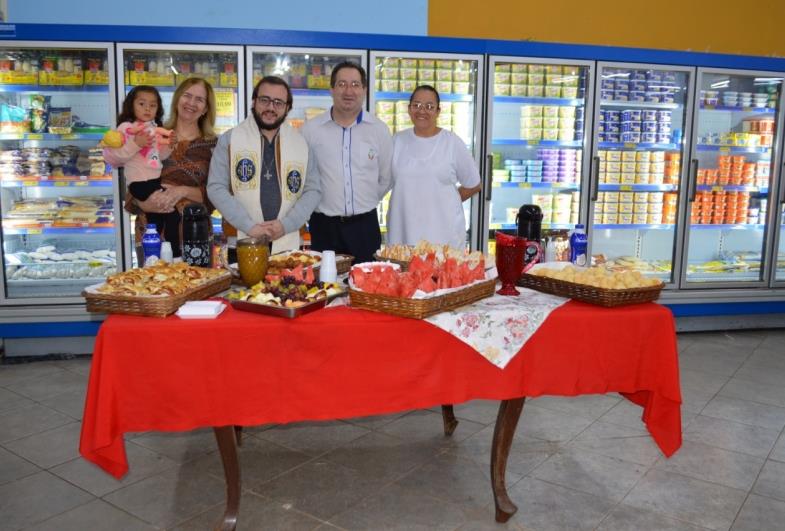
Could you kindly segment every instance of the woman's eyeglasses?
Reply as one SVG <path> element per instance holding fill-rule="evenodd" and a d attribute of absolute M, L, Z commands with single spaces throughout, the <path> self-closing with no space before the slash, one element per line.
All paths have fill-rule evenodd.
<path fill-rule="evenodd" d="M 432 112 L 438 109 L 438 104 L 430 103 L 413 102 L 409 104 L 409 109 L 416 111 L 425 110 L 429 112 Z"/>

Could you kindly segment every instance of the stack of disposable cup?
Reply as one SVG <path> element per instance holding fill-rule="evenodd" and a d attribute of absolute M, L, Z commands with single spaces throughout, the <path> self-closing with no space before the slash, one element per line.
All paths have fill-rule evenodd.
<path fill-rule="evenodd" d="M 326 250 L 322 252 L 322 258 L 320 266 L 319 277 L 320 281 L 325 282 L 336 282 L 337 278 L 337 273 L 335 253 L 333 250 Z"/>

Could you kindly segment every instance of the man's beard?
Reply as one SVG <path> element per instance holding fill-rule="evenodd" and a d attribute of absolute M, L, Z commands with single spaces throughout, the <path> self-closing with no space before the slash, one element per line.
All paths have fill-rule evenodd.
<path fill-rule="evenodd" d="M 289 113 L 284 114 L 274 122 L 271 124 L 264 123 L 260 115 L 252 108 L 253 115 L 258 126 L 260 130 L 275 130 L 279 129 L 284 122 L 288 114 Z"/>

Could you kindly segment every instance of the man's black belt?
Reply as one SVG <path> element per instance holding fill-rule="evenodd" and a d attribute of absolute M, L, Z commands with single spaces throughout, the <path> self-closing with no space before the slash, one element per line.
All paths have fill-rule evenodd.
<path fill-rule="evenodd" d="M 377 218 L 376 209 L 372 209 L 372 210 L 365 213 L 353 215 L 354 216 L 328 216 L 318 212 L 314 214 L 317 214 L 327 219 L 340 223 L 351 223 L 355 222 L 360 221 L 366 218 Z"/>

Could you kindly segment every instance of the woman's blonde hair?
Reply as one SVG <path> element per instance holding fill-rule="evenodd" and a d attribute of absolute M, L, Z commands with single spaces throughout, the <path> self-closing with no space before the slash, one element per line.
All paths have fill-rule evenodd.
<path fill-rule="evenodd" d="M 204 114 L 198 118 L 198 125 L 203 138 L 210 139 L 215 137 L 214 127 L 216 118 L 216 106 L 214 90 L 209 82 L 203 78 L 199 77 L 192 77 L 183 81 L 177 88 L 174 93 L 172 100 L 170 116 L 164 125 L 165 128 L 172 129 L 176 126 L 178 118 L 178 103 L 180 98 L 187 89 L 195 85 L 200 84 L 204 86 L 207 95 L 206 110 Z"/>

